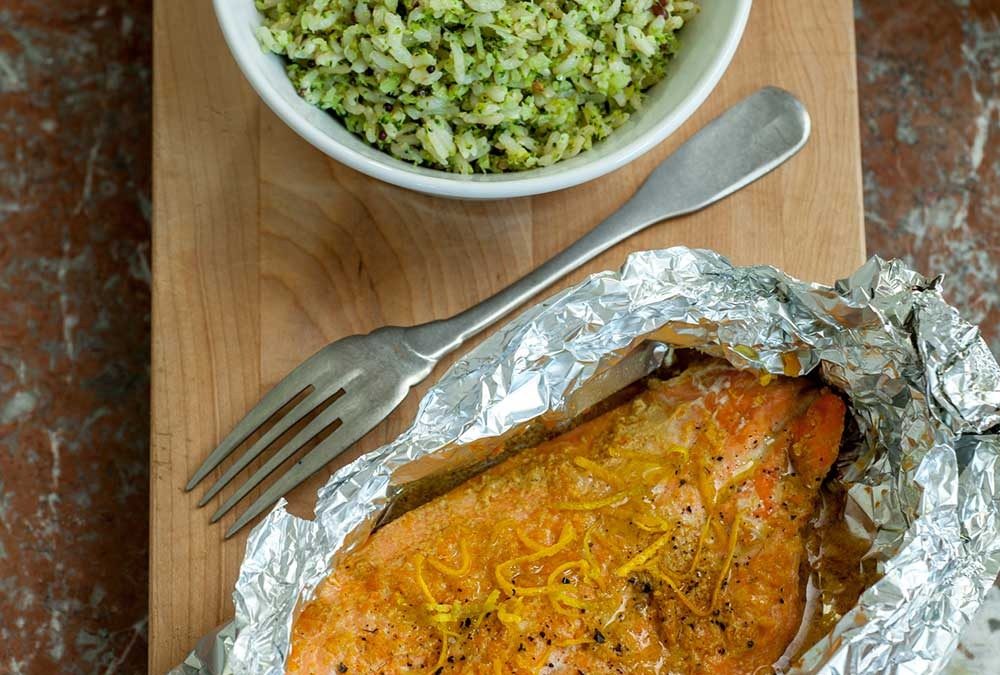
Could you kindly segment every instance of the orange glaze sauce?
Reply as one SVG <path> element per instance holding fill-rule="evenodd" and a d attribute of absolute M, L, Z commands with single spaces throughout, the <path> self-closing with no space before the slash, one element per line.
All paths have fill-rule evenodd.
<path fill-rule="evenodd" d="M 655 381 L 634 400 L 553 440 L 519 454 L 381 528 L 359 549 L 344 557 L 295 621 L 289 673 L 570 673 L 767 672 L 795 635 L 802 617 L 807 524 L 814 512 L 820 485 L 838 451 L 845 409 L 838 397 L 805 379 L 768 378 L 714 361 L 694 365 L 669 381 Z"/>

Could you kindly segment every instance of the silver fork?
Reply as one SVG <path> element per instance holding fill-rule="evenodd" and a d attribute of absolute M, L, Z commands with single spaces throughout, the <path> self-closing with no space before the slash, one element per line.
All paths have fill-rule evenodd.
<path fill-rule="evenodd" d="M 296 486 L 330 462 L 390 414 L 405 397 L 412 386 L 424 379 L 443 356 L 570 272 L 622 240 L 660 221 L 700 210 L 760 178 L 794 155 L 807 141 L 811 122 L 803 105 L 789 93 L 776 88 L 765 88 L 746 98 L 701 129 L 655 169 L 631 199 L 574 244 L 514 284 L 454 317 L 411 327 L 384 327 L 365 335 L 350 336 L 331 343 L 302 363 L 266 394 L 211 453 L 185 487 L 191 490 L 266 422 L 276 416 L 273 425 L 241 455 L 205 493 L 197 505 L 205 505 L 278 438 L 332 397 L 332 402 L 282 446 L 214 512 L 210 520 L 215 523 L 284 462 L 335 422 L 340 425 L 272 484 L 242 513 L 224 535 L 228 538 Z M 275 415 L 308 390 L 284 415 Z"/>

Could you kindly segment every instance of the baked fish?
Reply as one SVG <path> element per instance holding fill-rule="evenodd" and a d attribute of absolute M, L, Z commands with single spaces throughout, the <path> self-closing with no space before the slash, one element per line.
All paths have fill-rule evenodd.
<path fill-rule="evenodd" d="M 765 673 L 791 643 L 802 621 L 806 569 L 804 534 L 816 506 L 819 488 L 838 453 L 846 409 L 840 398 L 808 379 L 775 377 L 709 360 L 692 366 L 670 380 L 652 382 L 637 398 L 563 435 L 522 452 L 383 527 L 340 562 L 295 619 L 289 673 L 587 673 Z"/>

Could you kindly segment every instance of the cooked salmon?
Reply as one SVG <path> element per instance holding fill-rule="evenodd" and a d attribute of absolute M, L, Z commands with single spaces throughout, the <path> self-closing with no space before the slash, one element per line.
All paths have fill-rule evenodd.
<path fill-rule="evenodd" d="M 797 633 L 803 612 L 804 530 L 813 513 L 819 488 L 837 454 L 846 410 L 838 396 L 806 379 L 774 377 L 712 361 L 694 365 L 670 380 L 653 382 L 634 400 L 557 438 L 524 451 L 385 526 L 339 563 L 294 621 L 290 673 L 586 673 L 766 673 Z"/>

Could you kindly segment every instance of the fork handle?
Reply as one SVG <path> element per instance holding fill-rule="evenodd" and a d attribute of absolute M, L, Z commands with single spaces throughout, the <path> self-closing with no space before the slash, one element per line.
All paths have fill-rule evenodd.
<path fill-rule="evenodd" d="M 698 211 L 731 194 L 771 171 L 793 155 L 805 144 L 810 132 L 810 119 L 803 105 L 790 92 L 767 86 L 730 108 L 695 134 L 659 165 L 626 203 L 576 242 L 518 281 L 452 318 L 423 324 L 407 329 L 407 342 L 428 359 L 436 361 L 558 280 L 621 241 L 660 221 Z"/>

